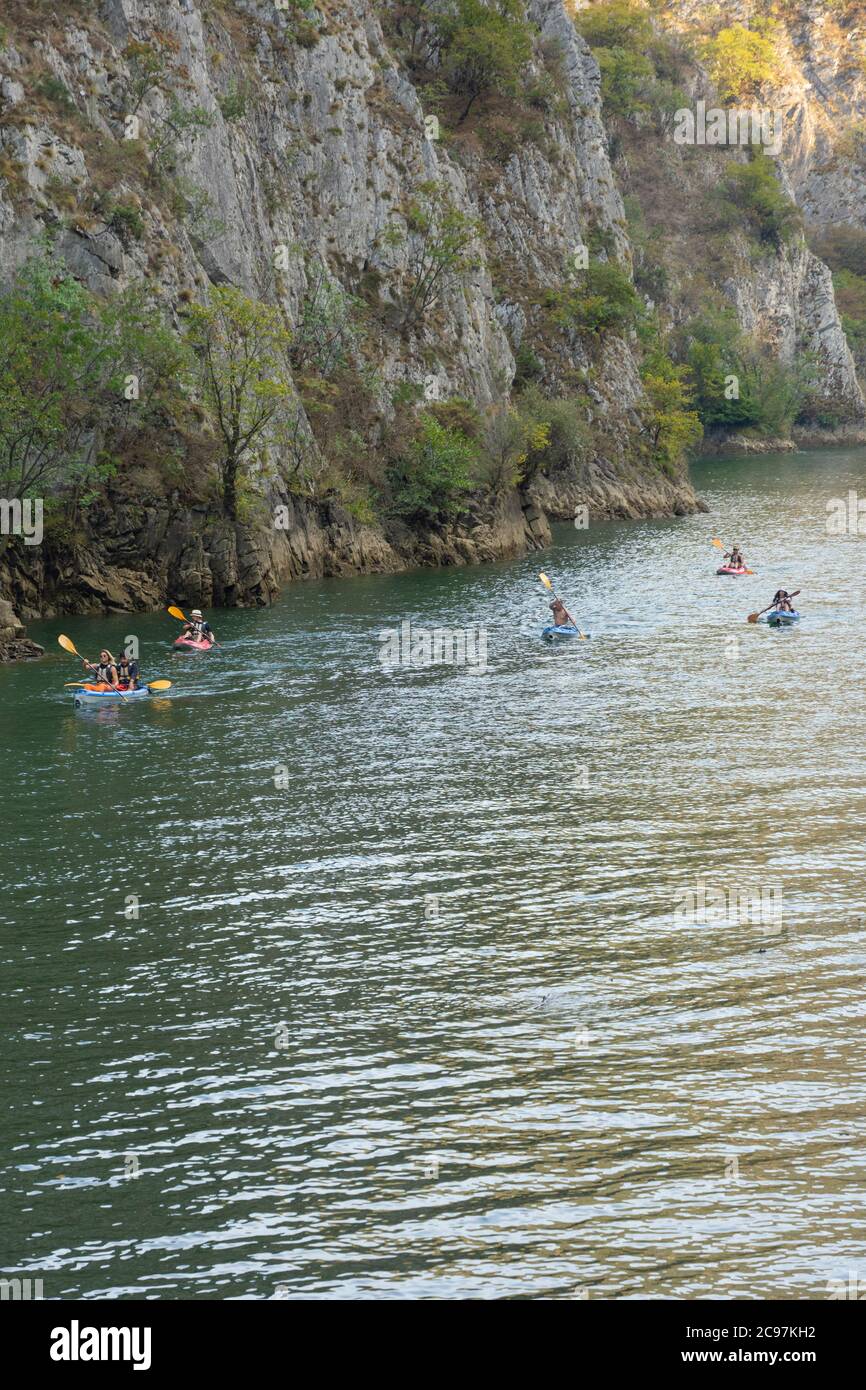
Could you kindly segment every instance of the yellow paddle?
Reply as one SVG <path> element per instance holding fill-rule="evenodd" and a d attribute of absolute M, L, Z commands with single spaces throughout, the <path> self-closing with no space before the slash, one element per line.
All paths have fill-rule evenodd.
<path fill-rule="evenodd" d="M 542 572 L 538 577 L 545 587 L 554 594 L 554 598 L 558 597 L 555 592 L 552 584 L 547 575 Z M 586 639 L 586 634 L 578 628 L 578 635 L 580 639 Z"/>
<path fill-rule="evenodd" d="M 58 635 L 58 642 L 64 650 L 84 661 L 85 660 L 78 652 L 73 642 L 63 634 Z M 125 701 L 126 697 L 118 690 L 121 699 Z M 87 684 L 84 682 L 77 682 L 73 684 Z"/>
<path fill-rule="evenodd" d="M 713 538 L 711 543 L 716 547 L 726 553 L 726 548 L 723 543 L 719 538 Z M 752 570 L 744 567 L 747 574 L 751 575 L 755 574 Z"/>
<path fill-rule="evenodd" d="M 145 685 L 148 690 L 162 691 L 171 688 L 172 682 L 165 679 L 160 679 L 150 682 L 145 682 Z M 79 681 L 80 682 L 69 682 L 64 684 L 64 688 L 85 687 L 89 683 Z"/>
<path fill-rule="evenodd" d="M 176 606 L 168 606 L 167 612 L 176 619 L 185 623 L 188 621 L 182 611 Z M 219 643 L 212 639 L 214 645 L 221 649 Z"/>

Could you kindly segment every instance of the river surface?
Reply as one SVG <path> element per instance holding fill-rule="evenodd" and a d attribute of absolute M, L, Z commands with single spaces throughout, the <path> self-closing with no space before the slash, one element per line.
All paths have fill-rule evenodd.
<path fill-rule="evenodd" d="M 827 501 L 866 487 L 864 450 L 702 464 L 695 473 L 710 516 L 560 528 L 550 551 L 492 566 L 294 585 L 271 610 L 213 613 L 223 650 L 204 657 L 173 655 L 168 615 L 59 620 L 30 628 L 49 653 L 44 662 L 0 669 L 2 1042 L 5 1074 L 0 1192 L 0 1265 L 7 1276 L 42 1278 L 45 1298 L 826 1298 L 829 1280 L 866 1279 L 866 1056 L 862 1042 L 866 993 L 864 537 L 827 535 Z M 87 654 L 137 636 L 149 675 L 172 679 L 171 697 L 130 708 L 77 712 L 61 686 L 80 672 L 55 644 L 62 630 Z M 409 621 L 423 659 L 423 630 L 486 628 L 464 665 L 387 665 L 381 633 Z M 539 640 L 548 598 L 535 577 L 543 565 L 591 638 L 551 649 Z M 802 589 L 800 627 L 783 632 L 745 623 L 782 586 Z M 716 578 L 712 536 L 741 543 L 756 578 Z"/>

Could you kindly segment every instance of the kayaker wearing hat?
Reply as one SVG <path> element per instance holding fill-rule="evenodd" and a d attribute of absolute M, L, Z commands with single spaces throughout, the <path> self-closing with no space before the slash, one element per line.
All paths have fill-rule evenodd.
<path fill-rule="evenodd" d="M 729 566 L 734 569 L 745 568 L 745 561 L 739 546 L 735 544 L 730 553 L 724 555 L 724 559 L 729 561 Z"/>
<path fill-rule="evenodd" d="M 104 688 L 118 688 L 118 672 L 113 658 L 107 649 L 103 649 L 100 654 L 98 663 L 94 663 L 84 660 L 83 664 L 86 669 L 93 672 L 96 684 Z"/>
<path fill-rule="evenodd" d="M 129 659 L 125 652 L 120 657 L 117 664 L 118 681 L 123 688 L 133 690 L 137 688 L 139 675 L 139 666 L 137 662 Z"/>
<path fill-rule="evenodd" d="M 573 619 L 564 606 L 558 597 L 551 602 L 549 606 L 553 613 L 554 623 L 558 626 L 576 626 Z"/>
<path fill-rule="evenodd" d="M 181 635 L 191 641 L 200 641 L 207 640 L 211 642 L 216 642 L 215 636 L 208 622 L 204 620 L 201 610 L 193 609 L 191 613 L 191 621 L 186 624 Z"/>

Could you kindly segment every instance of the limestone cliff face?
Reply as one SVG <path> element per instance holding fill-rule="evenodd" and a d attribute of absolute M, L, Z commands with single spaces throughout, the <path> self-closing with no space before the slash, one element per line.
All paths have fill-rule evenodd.
<path fill-rule="evenodd" d="M 323 266 L 332 284 L 376 300 L 363 353 L 377 378 L 377 407 L 387 420 L 395 390 L 418 387 L 429 401 L 465 397 L 481 408 L 509 397 L 517 351 L 527 330 L 527 292 L 562 285 L 567 260 L 594 232 L 628 265 L 630 254 L 621 202 L 607 156 L 596 64 L 559 0 L 531 0 L 527 12 L 539 29 L 533 70 L 544 74 L 544 43 L 555 46 L 564 77 L 561 103 L 540 114 L 533 138 L 494 158 L 478 139 L 434 139 L 422 98 L 389 43 L 389 5 L 347 0 L 308 12 L 254 0 L 104 0 L 97 6 L 74 5 L 47 25 L 18 3 L 0 58 L 1 151 L 16 173 L 0 191 L 0 274 L 8 274 L 28 256 L 41 229 L 50 226 L 74 275 L 98 294 L 146 277 L 177 317 L 185 298 L 228 283 L 283 307 L 290 326 L 297 324 L 314 274 Z M 364 569 L 394 569 L 406 564 L 468 562 L 543 544 L 549 532 L 538 498 L 518 493 L 478 500 L 466 521 L 424 535 L 393 525 L 360 524 L 335 500 L 323 503 L 273 483 L 259 518 L 240 528 L 170 495 L 122 486 L 89 519 L 98 543 L 5 557 L 0 580 L 26 614 L 56 607 L 120 607 L 160 603 L 169 591 L 190 602 L 266 603 L 287 578 Z M 628 465 L 629 440 L 640 426 L 641 387 L 632 344 L 614 340 L 592 372 L 589 413 L 604 425 L 603 443 L 552 496 L 555 510 L 582 500 L 600 515 L 685 511 L 699 505 L 688 482 Z M 409 274 L 415 247 L 411 230 L 400 244 L 382 233 L 405 222 L 406 204 L 425 181 L 438 183 L 457 207 L 483 224 L 475 270 L 451 289 L 421 326 L 399 331 L 388 311 Z M 180 144 L 182 191 L 172 204 L 146 193 L 124 147 L 125 122 L 133 108 L 146 144 L 179 96 L 208 119 Z M 107 179 L 113 200 L 135 208 L 141 220 L 135 238 L 103 219 L 70 216 L 68 196 Z M 142 92 L 131 56 L 135 43 L 156 43 L 167 59 L 164 73 Z M 589 370 L 590 352 L 576 339 L 553 365 L 553 376 Z M 36 69 L 64 91 L 62 107 L 32 99 Z M 276 530 L 267 519 L 280 503 L 290 509 L 291 529 Z"/>
<path fill-rule="evenodd" d="M 394 416 L 396 394 L 416 390 L 422 402 L 465 398 L 481 409 L 509 399 L 520 349 L 538 343 L 540 296 L 564 284 L 570 257 L 587 245 L 630 266 L 632 250 L 602 114 L 599 67 L 573 25 L 566 0 L 528 0 L 527 13 L 537 28 L 531 72 L 541 81 L 557 70 L 557 97 L 540 101 L 531 130 L 509 146 L 496 146 L 490 129 L 431 130 L 426 90 L 394 37 L 395 4 L 340 0 L 308 10 L 290 0 L 285 10 L 268 0 L 72 0 L 47 19 L 41 6 L 10 0 L 0 51 L 0 277 L 22 263 L 47 227 L 76 276 L 98 295 L 146 278 L 178 325 L 189 297 L 206 298 L 211 286 L 229 284 L 282 307 L 290 327 L 299 324 L 316 275 L 369 306 L 364 340 L 353 349 L 375 407 L 368 443 Z M 635 450 L 644 407 L 637 342 L 610 336 L 601 347 L 574 334 L 545 357 L 546 385 L 568 395 L 579 381 L 593 446 L 552 481 L 541 474 L 529 488 L 476 496 L 462 521 L 424 533 L 390 521 L 364 522 L 337 496 L 294 483 L 289 469 L 262 488 L 261 506 L 242 524 L 231 524 L 208 503 L 145 475 L 118 478 L 87 520 L 88 534 L 0 556 L 0 587 L 25 617 L 49 611 L 156 606 L 169 596 L 188 603 L 265 603 L 291 578 L 426 564 L 469 563 L 545 544 L 548 515 L 563 516 L 582 503 L 597 517 L 682 513 L 700 505 L 685 475 L 671 476 L 644 463 Z M 730 296 L 744 322 L 770 327 L 780 356 L 806 341 L 819 345 L 828 390 L 849 395 L 852 417 L 864 413 L 826 269 L 802 247 L 746 276 L 731 275 Z M 456 208 L 481 222 L 475 265 L 420 322 L 408 327 L 395 313 L 419 247 L 406 208 L 424 183 L 440 186 Z M 173 196 L 157 195 L 145 176 L 156 136 L 178 102 L 206 118 L 178 137 Z M 76 210 L 86 192 L 98 185 L 129 213 L 127 222 Z M 133 56 L 140 43 L 158 50 L 165 63 L 153 81 L 142 81 Z M 130 114 L 138 119 L 142 146 L 125 139 Z M 310 429 L 304 428 L 312 455 L 325 467 Z M 288 524 L 272 524 L 279 505 Z"/>
<path fill-rule="evenodd" d="M 859 3 L 828 3 L 824 0 L 795 0 L 772 9 L 777 76 L 761 86 L 760 93 L 739 105 L 766 108 L 780 114 L 781 137 L 777 165 L 783 187 L 802 212 L 807 231 L 841 223 L 863 225 L 866 218 L 866 146 L 861 135 L 853 139 L 851 132 L 859 129 L 866 100 L 866 72 L 862 61 L 866 27 L 866 14 Z M 742 264 L 724 278 L 724 289 L 746 330 L 757 334 L 781 361 L 790 362 L 797 351 L 809 354 L 819 367 L 818 393 L 844 422 L 835 431 L 800 425 L 795 434 L 799 442 L 819 442 L 823 439 L 866 441 L 866 404 L 837 307 L 830 270 L 799 237 L 774 258 L 745 269 Z M 746 26 L 764 15 L 746 0 L 734 0 L 712 15 L 700 0 L 674 0 L 665 10 L 664 26 L 694 41 L 714 34 L 722 26 Z M 705 69 L 699 64 L 694 96 L 720 105 Z"/>
<path fill-rule="evenodd" d="M 795 0 L 772 9 L 778 28 L 775 42 L 779 67 L 778 78 L 762 87 L 761 102 L 783 112 L 782 156 L 798 202 L 808 221 L 821 225 L 844 223 L 862 225 L 866 216 L 866 161 L 862 133 L 857 134 L 866 104 L 866 73 L 862 59 L 866 42 L 866 11 L 858 0 Z M 670 18 L 687 32 L 706 31 L 707 7 L 698 0 L 674 0 L 669 7 Z M 734 0 L 724 6 L 724 23 L 748 25 L 751 19 L 762 17 L 758 7 L 743 0 Z"/>

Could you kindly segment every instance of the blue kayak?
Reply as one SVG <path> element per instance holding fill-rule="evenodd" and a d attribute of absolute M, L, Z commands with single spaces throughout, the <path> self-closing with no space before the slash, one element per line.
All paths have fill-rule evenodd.
<path fill-rule="evenodd" d="M 568 638 L 575 637 L 580 635 L 580 631 L 575 625 L 550 625 L 544 628 L 541 635 L 545 640 L 554 641 L 560 638 Z"/>
<path fill-rule="evenodd" d="M 85 686 L 73 692 L 73 703 L 77 708 L 84 705 L 93 706 L 105 703 L 124 704 L 139 700 L 146 700 L 151 693 L 145 685 L 132 690 L 125 690 L 122 694 L 115 689 L 101 690 Z"/>
<path fill-rule="evenodd" d="M 800 614 L 796 611 L 772 610 L 766 617 L 767 624 L 775 627 L 790 626 L 800 620 Z"/>

